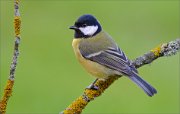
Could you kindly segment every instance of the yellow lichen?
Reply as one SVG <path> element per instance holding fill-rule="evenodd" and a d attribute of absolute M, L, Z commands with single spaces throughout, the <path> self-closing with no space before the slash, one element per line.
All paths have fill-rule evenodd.
<path fill-rule="evenodd" d="M 161 49 L 161 45 L 158 46 L 150 51 L 153 52 L 155 56 L 159 57 L 160 55 Z"/>
<path fill-rule="evenodd" d="M 20 35 L 20 29 L 21 21 L 19 16 L 15 16 L 14 18 L 14 22 L 15 34 L 16 36 Z"/>
<path fill-rule="evenodd" d="M 93 100 L 93 99 L 101 94 L 102 93 L 98 90 L 86 89 L 84 93 L 89 99 L 89 100 Z"/>
<path fill-rule="evenodd" d="M 69 107 L 65 109 L 67 110 L 64 110 L 63 114 L 77 114 L 81 113 L 82 109 L 84 109 L 84 108 L 87 104 L 88 102 L 82 98 L 84 97 L 82 96 L 81 96 L 75 100 L 72 104 L 68 106 Z"/>
<path fill-rule="evenodd" d="M 107 79 L 103 81 L 104 80 L 99 80 L 95 83 L 95 87 L 96 86 L 100 89 L 96 90 L 90 89 L 85 89 L 84 94 L 77 99 L 63 111 L 63 114 L 80 114 L 85 107 L 88 103 L 89 101 L 94 100 L 94 98 L 99 96 L 103 93 L 105 89 L 109 87 L 115 80 L 119 78 L 119 76 L 114 76 L 110 77 Z"/>
<path fill-rule="evenodd" d="M 5 114 L 6 110 L 7 103 L 9 98 L 12 94 L 12 90 L 14 83 L 14 81 L 10 80 L 9 81 L 8 79 L 7 84 L 4 90 L 4 94 L 1 101 L 0 102 L 0 114 Z"/>

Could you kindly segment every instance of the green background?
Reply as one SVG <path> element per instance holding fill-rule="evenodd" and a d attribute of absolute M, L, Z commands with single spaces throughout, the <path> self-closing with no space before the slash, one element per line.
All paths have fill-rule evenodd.
<path fill-rule="evenodd" d="M 73 38 L 73 31 L 69 30 L 68 27 L 73 24 L 77 18 L 83 14 L 92 14 L 97 17 L 105 31 L 108 31 L 130 59 L 133 59 L 147 52 L 154 47 L 164 42 L 170 41 L 180 37 L 180 21 L 179 10 L 180 6 L 179 1 L 167 0 L 150 0 L 144 1 L 140 0 L 136 1 L 131 0 L 123 1 L 112 1 L 108 0 L 98 1 L 85 1 L 81 0 L 77 1 L 73 0 L 66 1 L 50 0 L 22 0 L 20 3 L 20 10 L 22 22 L 21 33 L 20 56 L 19 56 L 14 89 L 13 90 L 13 94 L 9 101 L 7 109 L 7 114 L 20 113 L 24 114 L 29 113 L 58 113 L 66 108 L 74 100 L 83 93 L 84 88 L 88 86 L 95 78 L 89 75 L 80 65 L 75 58 L 71 45 Z M 180 113 L 179 95 L 179 56 L 178 54 L 174 56 L 161 58 L 139 69 L 139 72 L 141 76 L 158 90 L 158 94 L 152 97 L 148 97 L 144 92 L 128 79 L 124 77 L 115 82 L 111 87 L 107 89 L 103 95 L 97 98 L 86 107 L 83 111 L 83 113 L 153 113 L 157 114 L 158 113 L 164 114 L 165 113 Z M 14 36 L 13 17 L 14 13 L 13 8 L 13 0 L 1 0 L 0 3 L 0 73 L 0 95 L 2 96 L 3 89 L 9 74 L 9 69 L 12 57 L 14 41 Z"/>

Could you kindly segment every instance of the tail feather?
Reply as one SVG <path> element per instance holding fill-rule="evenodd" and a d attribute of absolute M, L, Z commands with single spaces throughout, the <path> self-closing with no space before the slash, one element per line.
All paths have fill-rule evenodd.
<path fill-rule="evenodd" d="M 156 89 L 149 84 L 140 77 L 135 73 L 134 72 L 131 76 L 127 76 L 140 87 L 141 87 L 148 96 L 152 96 L 157 93 Z"/>

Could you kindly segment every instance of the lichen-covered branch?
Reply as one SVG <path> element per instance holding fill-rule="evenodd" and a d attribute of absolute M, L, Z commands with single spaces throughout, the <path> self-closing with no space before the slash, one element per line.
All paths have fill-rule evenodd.
<path fill-rule="evenodd" d="M 8 101 L 12 93 L 13 85 L 14 85 L 15 73 L 17 62 L 17 60 L 19 55 L 19 51 L 18 47 L 19 49 L 20 37 L 20 27 L 21 23 L 19 9 L 19 0 L 14 0 L 14 23 L 15 37 L 14 52 L 12 62 L 10 68 L 10 73 L 6 86 L 4 90 L 4 94 L 1 100 L 0 101 L 0 114 L 4 114 L 6 113 L 6 109 Z"/>
<path fill-rule="evenodd" d="M 99 88 L 98 90 L 86 89 L 85 90 L 83 94 L 79 97 L 71 104 L 62 112 L 59 113 L 66 114 L 80 114 L 82 111 L 90 101 L 95 100 L 93 99 L 101 95 L 113 82 L 119 78 L 121 77 L 119 76 L 113 76 L 111 77 L 110 77 L 104 81 L 100 80 L 96 81 L 95 85 Z M 132 61 L 136 68 L 138 68 L 144 65 L 148 64 L 152 62 L 156 59 L 163 56 L 168 56 L 175 55 L 180 49 L 180 39 L 177 39 L 168 43 L 164 43 L 164 44 L 158 46 L 147 53 L 137 58 L 133 61 Z"/>
<path fill-rule="evenodd" d="M 133 61 L 133 65 L 134 64 L 136 68 L 138 68 L 146 64 L 148 64 L 152 62 L 154 60 L 160 57 L 164 56 L 168 56 L 175 55 L 180 49 L 180 39 L 177 39 L 173 41 L 168 42 L 170 43 L 165 43 L 161 45 L 160 45 L 153 49 L 149 52 L 137 58 Z"/>

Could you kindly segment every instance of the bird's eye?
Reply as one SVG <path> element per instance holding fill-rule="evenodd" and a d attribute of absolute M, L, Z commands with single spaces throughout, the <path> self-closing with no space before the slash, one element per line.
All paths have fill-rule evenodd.
<path fill-rule="evenodd" d="M 83 24 L 82 27 L 86 27 L 87 25 L 88 24 Z"/>

